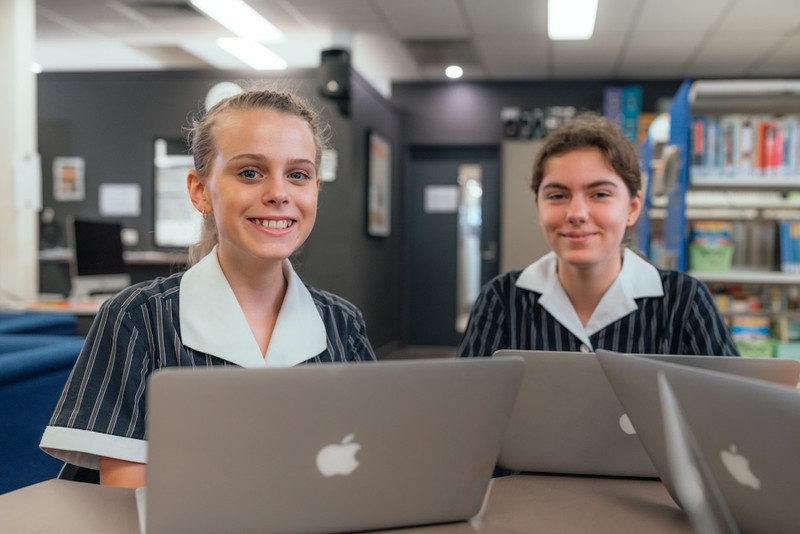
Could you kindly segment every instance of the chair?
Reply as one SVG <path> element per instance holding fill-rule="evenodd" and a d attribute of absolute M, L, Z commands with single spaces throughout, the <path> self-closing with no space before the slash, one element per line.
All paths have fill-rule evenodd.
<path fill-rule="evenodd" d="M 28 334 L 76 335 L 78 321 L 76 315 L 62 313 L 24 312 L 8 311 L 0 311 L 0 334 L 7 334 L 11 333 Z"/>
<path fill-rule="evenodd" d="M 49 421 L 63 388 L 83 345 L 83 339 L 73 338 L 30 349 L 0 354 L 0 437 L 0 494 L 56 477 L 63 463 L 39 450 L 39 442 L 45 427 Z"/>

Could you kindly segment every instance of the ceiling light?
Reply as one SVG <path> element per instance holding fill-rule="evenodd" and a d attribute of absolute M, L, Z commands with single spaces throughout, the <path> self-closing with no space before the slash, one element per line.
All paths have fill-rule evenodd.
<path fill-rule="evenodd" d="M 241 0 L 191 0 L 192 5 L 227 28 L 240 37 L 262 41 L 274 42 L 283 41 L 284 37 L 280 30 Z"/>
<path fill-rule="evenodd" d="M 552 40 L 585 40 L 591 38 L 594 30 L 598 0 L 548 0 L 548 37 Z"/>
<path fill-rule="evenodd" d="M 455 65 L 451 65 L 445 69 L 445 73 L 447 77 L 452 79 L 456 79 L 460 78 L 463 74 L 463 69 L 459 66 Z"/>
<path fill-rule="evenodd" d="M 239 38 L 219 38 L 216 43 L 220 48 L 235 56 L 255 69 L 260 70 L 281 70 L 287 68 L 287 62 L 282 58 L 256 41 Z"/>
<path fill-rule="evenodd" d="M 31 72 L 35 74 L 42 73 L 43 71 L 42 65 L 36 62 L 32 62 L 29 67 Z"/>

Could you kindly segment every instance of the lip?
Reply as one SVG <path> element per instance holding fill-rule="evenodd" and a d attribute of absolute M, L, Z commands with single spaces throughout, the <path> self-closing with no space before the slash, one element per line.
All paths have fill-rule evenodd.
<path fill-rule="evenodd" d="M 568 241 L 577 243 L 586 241 L 592 237 L 596 235 L 596 232 L 563 232 L 559 234 L 562 238 Z"/>
<path fill-rule="evenodd" d="M 289 217 L 253 217 L 247 219 L 261 231 L 266 231 L 272 233 L 285 233 L 292 230 L 297 225 L 297 219 Z"/>

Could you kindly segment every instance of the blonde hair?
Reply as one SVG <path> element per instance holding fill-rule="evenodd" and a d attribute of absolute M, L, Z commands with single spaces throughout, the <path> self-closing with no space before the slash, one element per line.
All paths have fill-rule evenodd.
<path fill-rule="evenodd" d="M 258 109 L 276 110 L 296 116 L 304 120 L 310 127 L 316 148 L 315 165 L 319 169 L 323 150 L 328 146 L 329 136 L 329 126 L 323 122 L 316 111 L 301 98 L 291 93 L 262 87 L 250 89 L 222 100 L 211 108 L 200 119 L 193 119 L 187 134 L 188 144 L 192 153 L 195 171 L 204 181 L 208 176 L 212 163 L 217 154 L 215 133 L 215 127 L 220 116 L 235 111 Z M 203 220 L 200 238 L 197 243 L 188 248 L 188 265 L 192 266 L 210 252 L 218 242 L 217 228 L 213 213 L 209 213 Z"/>

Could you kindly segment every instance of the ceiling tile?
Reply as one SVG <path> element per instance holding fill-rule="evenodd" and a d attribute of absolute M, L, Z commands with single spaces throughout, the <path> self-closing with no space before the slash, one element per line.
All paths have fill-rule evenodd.
<path fill-rule="evenodd" d="M 457 0 L 374 0 L 377 9 L 381 11 L 384 19 L 391 27 L 392 33 L 402 39 L 447 39 L 468 37 L 468 26 L 459 7 Z"/>

